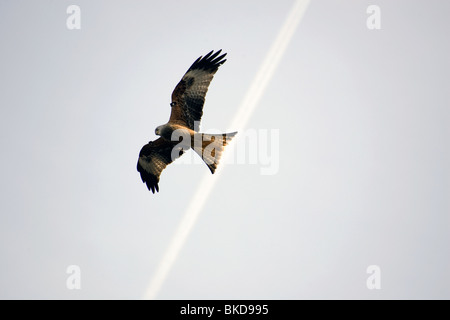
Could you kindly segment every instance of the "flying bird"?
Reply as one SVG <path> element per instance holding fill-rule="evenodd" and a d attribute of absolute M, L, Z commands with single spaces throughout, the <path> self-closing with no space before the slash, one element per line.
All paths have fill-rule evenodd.
<path fill-rule="evenodd" d="M 159 192 L 159 183 L 161 172 L 171 163 L 178 158 L 187 150 L 191 148 L 202 158 L 212 173 L 216 170 L 224 148 L 237 132 L 222 134 L 208 134 L 199 132 L 199 126 L 202 115 L 205 98 L 209 85 L 218 69 L 225 61 L 226 52 L 220 56 L 221 50 L 216 52 L 212 51 L 203 57 L 199 57 L 190 67 L 177 85 L 172 93 L 170 117 L 168 123 L 158 126 L 155 130 L 155 134 L 160 136 L 157 140 L 151 141 L 142 147 L 137 164 L 137 168 L 143 182 L 152 193 Z"/>

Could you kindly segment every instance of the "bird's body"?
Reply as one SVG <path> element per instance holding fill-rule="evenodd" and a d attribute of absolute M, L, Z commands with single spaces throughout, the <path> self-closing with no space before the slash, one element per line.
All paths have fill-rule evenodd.
<path fill-rule="evenodd" d="M 199 132 L 199 125 L 203 111 L 203 107 L 207 90 L 212 79 L 219 66 L 225 62 L 224 58 L 226 54 L 219 56 L 221 50 L 215 53 L 211 52 L 204 57 L 199 57 L 191 66 L 172 92 L 171 113 L 168 123 L 157 127 L 154 132 L 161 138 L 150 142 L 141 149 L 137 165 L 137 169 L 140 173 L 142 180 L 152 192 L 159 191 L 159 177 L 164 168 L 183 154 L 183 152 L 191 148 L 205 161 L 212 173 L 214 173 L 224 148 L 231 139 L 235 136 L 236 132 L 225 134 L 212 135 Z"/>

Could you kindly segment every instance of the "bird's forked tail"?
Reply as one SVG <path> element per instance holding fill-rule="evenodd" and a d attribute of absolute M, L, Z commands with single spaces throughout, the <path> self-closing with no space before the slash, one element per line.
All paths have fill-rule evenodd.
<path fill-rule="evenodd" d="M 209 168 L 212 174 L 214 173 L 218 165 L 223 152 L 225 147 L 238 132 L 233 132 L 231 133 L 221 134 L 217 134 L 195 133 L 194 138 L 193 149 L 203 160 Z"/>

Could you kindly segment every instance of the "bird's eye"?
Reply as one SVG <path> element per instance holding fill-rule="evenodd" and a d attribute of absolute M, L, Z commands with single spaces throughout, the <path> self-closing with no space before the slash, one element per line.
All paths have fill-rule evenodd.
<path fill-rule="evenodd" d="M 174 107 L 176 104 L 176 102 L 171 102 L 170 105 L 172 107 Z"/>

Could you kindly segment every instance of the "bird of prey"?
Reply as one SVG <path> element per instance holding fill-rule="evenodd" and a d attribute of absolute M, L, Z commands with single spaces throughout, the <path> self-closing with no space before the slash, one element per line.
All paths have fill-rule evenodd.
<path fill-rule="evenodd" d="M 192 64 L 175 88 L 172 94 L 171 111 L 168 123 L 158 126 L 155 130 L 155 134 L 160 136 L 157 140 L 151 141 L 142 147 L 137 164 L 137 168 L 142 180 L 153 193 L 159 192 L 159 181 L 161 172 L 171 163 L 178 158 L 191 147 L 204 161 L 214 174 L 224 148 L 237 132 L 222 134 L 214 134 L 199 133 L 199 126 L 202 115 L 205 98 L 209 85 L 218 69 L 225 61 L 226 53 L 221 55 L 220 50 L 216 52 L 212 51 L 203 57 L 201 56 Z"/>

